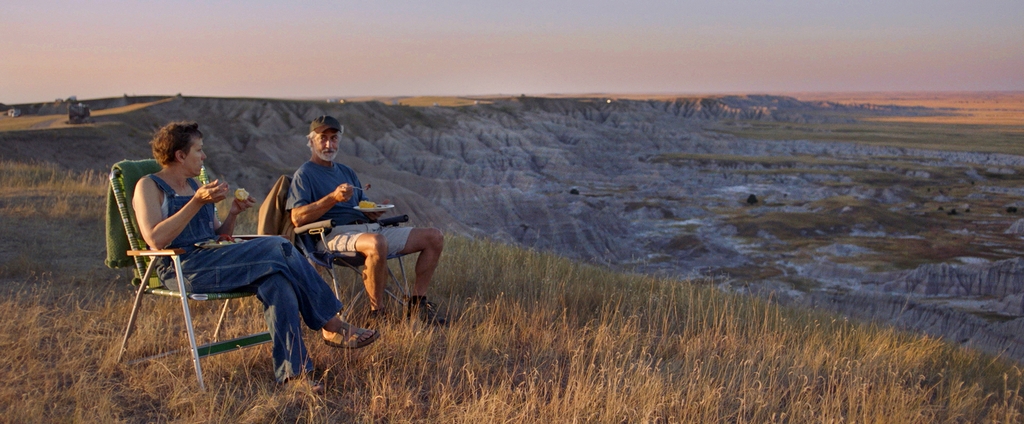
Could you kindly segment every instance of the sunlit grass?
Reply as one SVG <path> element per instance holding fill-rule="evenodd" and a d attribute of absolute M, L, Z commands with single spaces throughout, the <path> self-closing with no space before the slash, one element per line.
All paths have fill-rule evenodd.
<path fill-rule="evenodd" d="M 98 117 L 103 116 L 114 115 L 136 111 L 142 109 L 155 105 L 175 100 L 174 96 L 150 102 L 135 103 L 119 107 L 91 111 L 91 116 Z"/>
<path fill-rule="evenodd" d="M 8 117 L 0 118 L 0 132 L 9 131 L 26 130 L 36 128 L 46 128 L 61 127 L 68 126 L 63 122 L 67 120 L 67 115 L 53 114 L 55 115 L 42 115 L 22 116 L 14 118 Z"/>
<path fill-rule="evenodd" d="M 33 218 L 44 217 L 56 219 L 83 218 L 99 217 L 95 205 L 105 194 L 105 179 L 96 172 L 77 173 L 60 169 L 51 164 L 27 164 L 3 161 L 0 165 L 0 209 L 7 216 Z"/>
<path fill-rule="evenodd" d="M 928 123 L 939 124 L 967 124 L 1024 126 L 1024 92 L 947 92 L 943 93 L 929 92 L 920 93 L 861 93 L 803 94 L 795 96 L 803 100 L 822 100 L 846 104 L 864 104 L 910 106 L 917 106 L 935 109 L 940 112 L 930 116 L 900 116 L 867 118 L 868 121 Z"/>
<path fill-rule="evenodd" d="M 103 124 L 84 124 L 72 125 L 67 123 L 68 119 L 67 113 L 61 114 L 37 115 L 24 115 L 17 117 L 0 116 L 0 132 L 9 131 L 16 131 L 81 127 L 91 127 Z M 90 111 L 90 117 L 100 117 L 114 115 L 136 111 L 154 105 L 173 100 L 173 98 L 168 98 L 151 102 L 137 103 L 124 106 L 106 109 L 94 110 Z"/>
<path fill-rule="evenodd" d="M 485 104 L 490 103 L 490 101 L 470 99 L 469 98 L 444 96 L 421 96 L 415 97 L 402 98 L 398 101 L 401 105 L 417 107 L 426 107 L 433 106 L 452 107 L 467 106 L 477 104 Z"/>
<path fill-rule="evenodd" d="M 278 387 L 273 383 L 268 345 L 202 360 L 209 391 L 198 392 L 189 358 L 179 355 L 134 365 L 115 362 L 132 292 L 122 272 L 102 271 L 98 254 L 87 262 L 4 280 L 7 289 L 0 301 L 0 380 L 0 417 L 9 422 L 68 421 L 180 421 L 251 422 L 285 421 L 574 422 L 1020 422 L 1023 409 L 1020 368 L 931 338 L 848 321 L 823 313 L 785 308 L 761 300 L 723 293 L 704 281 L 680 281 L 619 273 L 548 254 L 451 235 L 430 293 L 454 318 L 448 329 L 396 323 L 382 326 L 383 338 L 371 347 L 352 352 L 322 346 L 312 330 L 305 337 L 328 388 L 324 396 L 313 395 L 302 387 Z M 145 298 L 143 316 L 128 349 L 131 358 L 184 344 L 179 304 L 175 300 Z M 229 307 L 228 337 L 265 328 L 259 303 L 250 297 Z M 194 302 L 199 332 L 209 337 L 220 303 Z M 86 251 L 103 246 L 101 230 L 76 245 Z M 80 176 L 66 173 L 51 184 L 73 184 Z M 44 223 L 66 231 L 67 221 L 43 217 Z M 39 248 L 64 241 L 45 237 Z M 6 225 L 4 237 L 19 231 Z"/>

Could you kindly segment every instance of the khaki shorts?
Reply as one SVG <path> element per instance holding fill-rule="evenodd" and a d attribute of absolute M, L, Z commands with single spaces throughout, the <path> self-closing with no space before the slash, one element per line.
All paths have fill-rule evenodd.
<path fill-rule="evenodd" d="M 363 224 L 339 226 L 333 228 L 328 236 L 326 246 L 326 250 L 337 251 L 355 251 L 356 241 L 361 234 L 368 233 L 377 233 L 383 235 L 386 240 L 388 248 L 388 255 L 392 256 L 404 249 L 412 229 L 412 227 L 382 227 L 374 222 L 369 224 Z M 325 249 L 324 242 L 318 242 L 318 249 Z"/>

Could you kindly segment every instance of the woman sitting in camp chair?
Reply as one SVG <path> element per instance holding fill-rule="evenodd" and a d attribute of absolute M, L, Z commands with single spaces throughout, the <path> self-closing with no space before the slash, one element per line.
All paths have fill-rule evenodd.
<path fill-rule="evenodd" d="M 234 200 L 223 224 L 216 217 L 214 203 L 226 198 L 228 185 L 217 180 L 201 186 L 193 178 L 199 175 L 206 156 L 203 150 L 203 136 L 195 122 L 177 122 L 166 125 L 157 132 L 150 144 L 155 158 L 162 165 L 162 170 L 141 179 L 135 189 L 133 205 L 142 236 L 151 249 L 182 249 L 187 252 L 181 256 L 182 271 L 191 292 L 217 292 L 252 289 L 264 304 L 265 316 L 272 338 L 275 375 L 280 383 L 314 370 L 303 342 L 300 318 L 309 328 L 321 330 L 326 344 L 337 347 L 359 348 L 374 342 L 380 334 L 376 331 L 358 328 L 341 320 L 337 314 L 343 307 L 326 283 L 292 244 L 279 237 L 263 237 L 227 245 L 216 244 L 217 248 L 203 248 L 204 243 L 230 239 L 237 215 L 255 204 L 252 198 Z M 173 262 L 162 256 L 155 271 L 166 285 L 177 285 Z"/>

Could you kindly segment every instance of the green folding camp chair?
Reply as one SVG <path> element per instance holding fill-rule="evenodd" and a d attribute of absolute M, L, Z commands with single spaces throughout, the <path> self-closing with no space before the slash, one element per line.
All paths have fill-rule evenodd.
<path fill-rule="evenodd" d="M 188 291 L 189 283 L 183 279 L 180 258 L 185 251 L 181 249 L 148 250 L 138 228 L 131 202 L 136 183 L 144 176 L 162 170 L 156 160 L 125 161 L 113 165 L 110 175 L 111 186 L 108 192 L 107 237 L 107 265 L 112 268 L 134 266 L 133 282 L 138 288 L 118 357 L 119 363 L 126 352 L 128 340 L 132 334 L 144 294 L 178 297 L 181 301 L 191 352 L 199 387 L 205 390 L 200 362 L 200 358 L 260 344 L 272 341 L 269 332 L 258 333 L 219 342 L 219 332 L 225 318 L 229 299 L 253 296 L 254 292 L 196 293 Z M 189 305 L 189 299 L 198 301 L 209 300 L 225 300 L 213 337 L 214 342 L 197 346 Z M 186 288 L 180 292 L 167 289 L 154 274 L 154 257 L 169 256 L 174 263 L 179 287 Z M 135 363 L 165 356 L 179 352 L 173 350 L 134 360 L 130 363 Z M 201 183 L 208 183 L 204 167 L 199 178 Z"/>

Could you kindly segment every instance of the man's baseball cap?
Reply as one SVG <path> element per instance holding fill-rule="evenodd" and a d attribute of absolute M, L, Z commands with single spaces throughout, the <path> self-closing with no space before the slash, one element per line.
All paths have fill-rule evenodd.
<path fill-rule="evenodd" d="M 337 119 L 331 116 L 326 115 L 322 115 L 313 120 L 310 125 L 310 131 L 313 132 L 320 133 L 329 129 L 334 129 L 340 133 L 343 132 L 343 127 Z"/>

